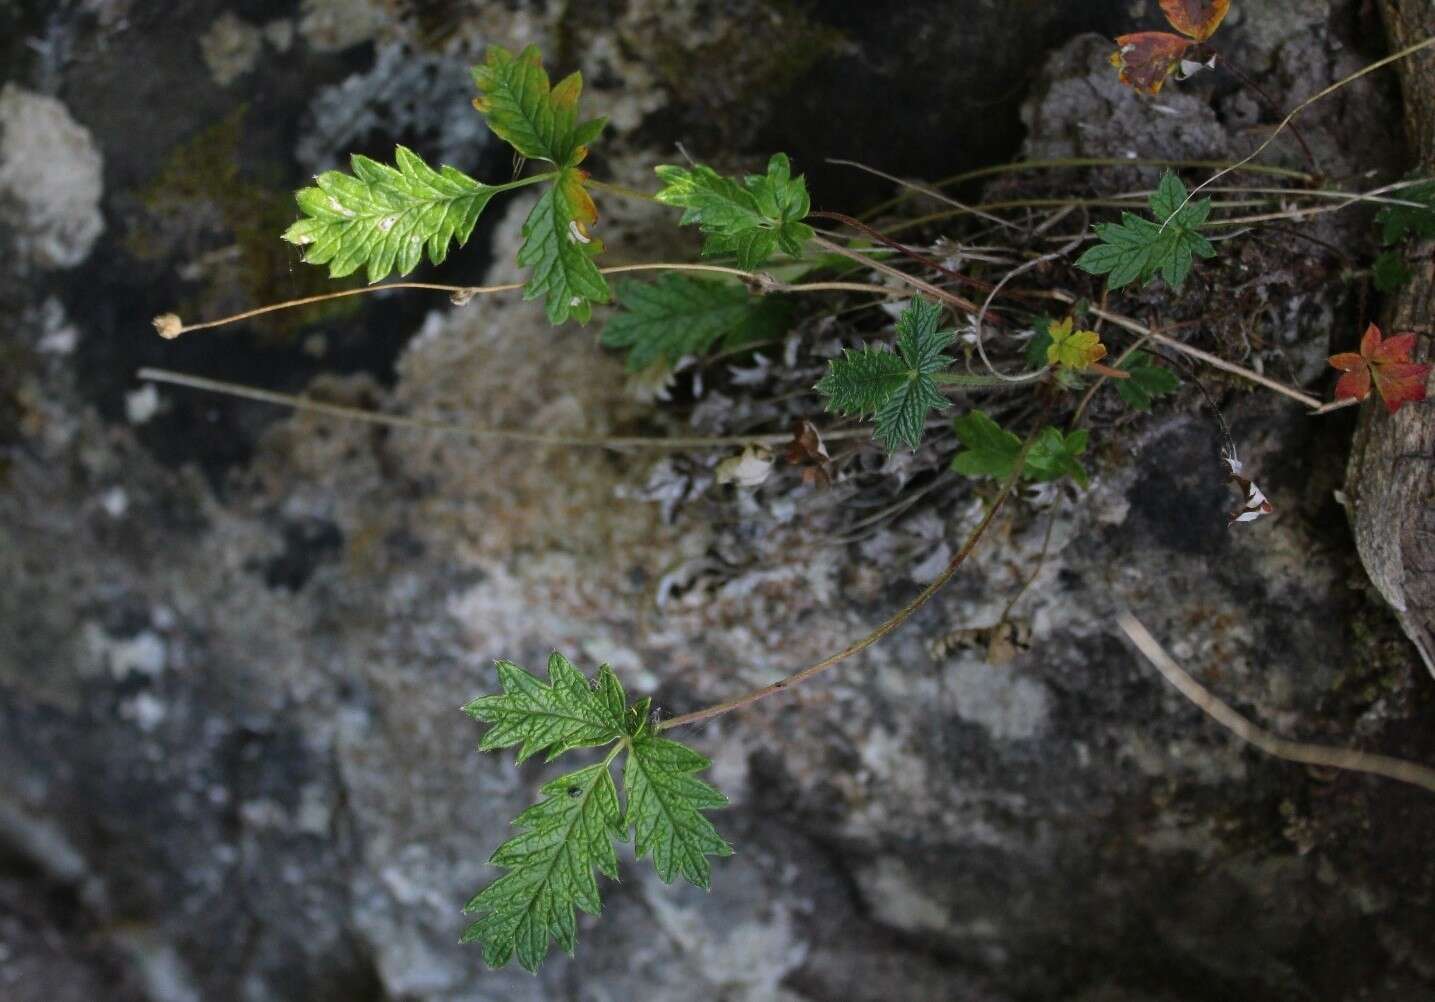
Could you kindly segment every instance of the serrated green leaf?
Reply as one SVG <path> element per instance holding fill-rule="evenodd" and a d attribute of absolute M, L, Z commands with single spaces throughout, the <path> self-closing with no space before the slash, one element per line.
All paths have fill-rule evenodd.
<path fill-rule="evenodd" d="M 304 216 L 284 232 L 282 239 L 305 248 L 304 261 L 313 264 L 328 264 L 331 277 L 344 277 L 363 267 L 371 284 L 396 271 L 405 276 L 418 264 L 425 250 L 434 265 L 444 262 L 451 242 L 465 244 L 484 206 L 500 188 L 484 185 L 448 166 L 435 171 L 410 149 L 398 146 L 394 168 L 358 155 L 351 157 L 352 175 L 332 170 L 316 177 L 316 186 L 300 190 L 295 197 Z"/>
<path fill-rule="evenodd" d="M 828 372 L 814 388 L 826 398 L 826 409 L 838 413 L 875 417 L 875 438 L 890 451 L 900 448 L 916 449 L 921 442 L 926 416 L 931 409 L 945 410 L 951 405 L 941 393 L 932 375 L 951 365 L 951 358 L 941 352 L 955 340 L 955 331 L 937 329 L 942 308 L 915 297 L 899 317 L 897 353 L 869 345 L 856 352 L 845 350 L 843 357 L 830 361 Z"/>
<path fill-rule="evenodd" d="M 596 219 L 596 209 L 584 186 L 586 174 L 577 168 L 567 167 L 560 171 L 550 187 L 546 189 L 528 216 L 521 230 L 524 240 L 517 256 L 517 263 L 532 270 L 524 289 L 524 299 L 544 297 L 546 313 L 551 323 L 558 325 L 571 318 L 585 324 L 591 317 L 591 304 L 608 302 L 612 296 L 608 283 L 592 260 L 603 250 L 602 242 L 589 234 L 588 229 Z"/>
<path fill-rule="evenodd" d="M 628 281 L 615 285 L 616 299 L 622 308 L 607 321 L 601 341 L 607 347 L 628 349 L 627 370 L 640 371 L 659 361 L 672 365 L 685 355 L 701 355 L 721 341 L 730 346 L 778 337 L 787 330 L 791 316 L 790 303 L 777 296 L 753 296 L 740 284 L 669 274 L 652 283 Z"/>
<path fill-rule="evenodd" d="M 684 208 L 680 224 L 696 224 L 707 237 L 703 252 L 706 256 L 733 254 L 739 268 L 750 270 L 758 267 L 778 250 L 797 258 L 814 233 L 803 221 L 811 208 L 804 177 L 792 178 L 788 159 L 783 153 L 771 156 L 766 175 L 750 175 L 742 180 L 724 177 L 703 164 L 690 168 L 668 165 L 657 166 L 656 172 L 663 185 L 656 197 L 662 203 Z"/>
<path fill-rule="evenodd" d="M 1375 223 L 1381 227 L 1382 242 L 1387 246 L 1395 244 L 1411 235 L 1421 239 L 1435 238 L 1435 180 L 1393 192 L 1393 197 L 1406 201 L 1423 203 L 1423 208 L 1395 205 L 1385 206 L 1375 215 Z"/>
<path fill-rule="evenodd" d="M 556 778 L 541 789 L 544 798 L 521 813 L 512 824 L 521 831 L 499 846 L 489 861 L 509 870 L 468 902 L 464 912 L 480 914 L 463 934 L 463 942 L 482 941 L 484 961 L 491 967 L 504 966 L 515 953 L 521 966 L 533 973 L 555 940 L 571 956 L 576 942 L 575 907 L 595 915 L 602 909 L 594 868 L 613 878 L 617 878 L 617 860 L 612 841 L 627 836 L 615 786 L 607 760 Z"/>
<path fill-rule="evenodd" d="M 706 856 L 731 856 L 732 849 L 702 812 L 726 806 L 728 798 L 693 774 L 711 766 L 708 759 L 677 742 L 648 734 L 633 740 L 623 774 L 627 807 L 623 825 L 634 832 L 635 853 L 639 859 L 650 854 L 657 874 L 667 884 L 679 873 L 691 884 L 706 889 L 710 886 L 710 865 Z"/>
<path fill-rule="evenodd" d="M 1076 458 L 1086 451 L 1088 440 L 1088 431 L 1082 429 L 1064 435 L 1059 429 L 1049 426 L 1042 429 L 1028 450 L 1023 470 L 1023 477 L 1038 481 L 1053 481 L 1069 475 L 1082 487 L 1088 486 L 1088 475 Z"/>
<path fill-rule="evenodd" d="M 584 159 L 587 144 L 593 141 L 605 126 L 605 118 L 577 123 L 578 104 L 582 86 L 581 76 L 577 71 L 551 87 L 537 46 L 529 46 L 516 56 L 500 46 L 492 46 L 487 51 L 484 65 L 472 67 L 472 76 L 481 96 L 474 102 L 492 131 L 525 157 L 548 160 L 561 168 L 575 166 Z"/>
<path fill-rule="evenodd" d="M 476 698 L 463 708 L 471 717 L 492 725 L 483 735 L 479 749 L 486 751 L 519 745 L 517 762 L 544 751 L 549 761 L 572 749 L 607 744 L 625 734 L 626 701 L 621 686 L 607 665 L 600 666 L 596 688 L 562 655 L 554 652 L 548 660 L 548 684 L 509 661 L 498 661 L 496 667 L 503 693 Z"/>
<path fill-rule="evenodd" d="M 1021 441 L 1018 436 L 1001 428 L 995 421 L 981 411 L 972 411 L 954 420 L 954 429 L 965 448 L 952 461 L 952 470 L 968 476 L 992 476 L 1000 479 L 1011 475 L 1021 452 Z"/>
<path fill-rule="evenodd" d="M 515 956 L 524 968 L 534 972 L 554 940 L 571 955 L 576 941 L 575 908 L 597 915 L 602 906 L 594 869 L 616 880 L 618 872 L 613 842 L 635 832 L 637 857 L 650 855 L 661 880 L 669 883 L 677 873 L 705 889 L 711 880 L 708 856 L 730 856 L 731 850 L 702 812 L 727 805 L 726 797 L 694 774 L 710 765 L 706 758 L 674 741 L 656 736 L 649 697 L 627 704 L 622 684 L 605 664 L 593 685 L 565 658 L 556 653 L 550 658 L 548 684 L 506 661 L 498 664 L 503 693 L 474 700 L 464 710 L 491 725 L 480 746 L 487 749 L 520 745 L 518 759 L 547 749 L 550 758 L 573 747 L 613 744 L 603 761 L 561 776 L 541 787 L 542 799 L 519 814 L 512 824 L 519 831 L 496 849 L 489 862 L 508 871 L 470 900 L 464 911 L 480 916 L 464 933 L 463 942 L 481 941 L 485 963 L 498 968 Z M 610 768 L 618 754 L 628 753 L 623 775 L 626 810 L 621 808 Z"/>
<path fill-rule="evenodd" d="M 1187 196 L 1187 189 L 1172 172 L 1167 171 L 1149 201 L 1156 222 L 1125 211 L 1119 224 L 1104 223 L 1093 226 L 1100 242 L 1087 250 L 1075 263 L 1090 274 L 1107 275 L 1107 289 L 1119 289 L 1139 279 L 1144 286 L 1160 275 L 1173 289 L 1181 287 L 1190 273 L 1195 257 L 1210 258 L 1216 253 L 1210 242 L 1197 231 L 1207 221 L 1211 206 L 1209 198 L 1183 203 Z"/>
<path fill-rule="evenodd" d="M 1152 358 L 1144 352 L 1135 351 L 1118 367 L 1131 374 L 1129 379 L 1115 380 L 1119 397 L 1129 406 L 1138 410 L 1149 410 L 1154 398 L 1174 392 L 1180 386 L 1180 380 L 1170 369 L 1154 364 Z"/>

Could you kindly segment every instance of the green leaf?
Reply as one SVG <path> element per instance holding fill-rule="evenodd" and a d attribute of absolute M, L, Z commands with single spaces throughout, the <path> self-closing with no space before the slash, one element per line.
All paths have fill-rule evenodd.
<path fill-rule="evenodd" d="M 750 175 L 742 180 L 724 177 L 703 164 L 690 168 L 668 165 L 657 166 L 656 172 L 663 185 L 656 197 L 659 202 L 685 209 L 680 224 L 697 224 L 706 236 L 703 255 L 734 255 L 739 268 L 750 270 L 758 267 L 779 249 L 794 258 L 801 255 L 806 242 L 814 236 L 812 228 L 802 222 L 811 208 L 804 177 L 792 178 L 788 159 L 783 153 L 771 156 L 766 175 Z"/>
<path fill-rule="evenodd" d="M 552 185 L 546 189 L 528 216 L 521 230 L 524 241 L 517 255 L 518 263 L 533 270 L 524 288 L 524 299 L 544 297 L 547 316 L 553 325 L 560 324 L 571 318 L 585 324 L 591 317 L 591 304 L 608 302 L 612 296 L 609 286 L 592 259 L 604 250 L 602 242 L 588 233 L 588 228 L 596 219 L 596 209 L 583 184 L 587 174 L 573 167 L 567 167 L 559 172 Z"/>
<path fill-rule="evenodd" d="M 1082 488 L 1088 485 L 1087 473 L 1076 458 L 1086 451 L 1089 433 L 1083 429 L 1064 435 L 1059 429 L 1048 426 L 1039 433 L 1027 453 L 1023 474 L 1026 478 L 1038 481 L 1051 481 L 1070 475 Z"/>
<path fill-rule="evenodd" d="M 515 952 L 520 965 L 532 973 L 547 954 L 552 939 L 571 955 L 576 941 L 575 907 L 596 915 L 602 907 L 593 867 L 610 877 L 617 877 L 617 860 L 612 841 L 626 836 L 614 781 L 607 760 L 556 778 L 541 789 L 544 799 L 522 812 L 512 823 L 521 831 L 500 846 L 489 861 L 509 870 L 468 902 L 464 911 L 481 915 L 464 933 L 463 942 L 482 941 L 484 962 L 493 967 L 505 965 Z"/>
<path fill-rule="evenodd" d="M 706 890 L 710 885 L 710 867 L 706 856 L 731 856 L 732 849 L 701 812 L 727 805 L 727 797 L 692 774 L 709 767 L 710 761 L 680 743 L 647 734 L 633 741 L 624 770 L 624 783 L 627 805 L 624 826 L 634 831 L 636 856 L 640 859 L 650 854 L 657 874 L 667 884 L 679 873 L 690 883 Z"/>
<path fill-rule="evenodd" d="M 1021 438 L 1002 428 L 982 411 L 972 411 L 954 420 L 954 428 L 965 449 L 957 454 L 952 463 L 952 469 L 967 476 L 992 476 L 1000 479 L 1011 475 L 1021 452 Z"/>
<path fill-rule="evenodd" d="M 602 762 L 566 774 L 541 787 L 542 799 L 519 814 L 512 824 L 519 831 L 496 849 L 489 862 L 508 871 L 471 899 L 464 911 L 479 915 L 462 936 L 464 942 L 481 941 L 485 963 L 498 968 L 516 956 L 522 967 L 534 972 L 554 941 L 572 955 L 576 938 L 575 908 L 597 915 L 602 906 L 594 869 L 616 880 L 619 871 L 613 843 L 634 831 L 637 857 L 650 855 L 661 879 L 669 884 L 677 873 L 706 889 L 711 877 L 708 856 L 728 856 L 732 851 L 702 812 L 727 805 L 726 797 L 694 774 L 710 765 L 707 759 L 677 742 L 656 736 L 649 697 L 628 704 L 621 684 L 605 664 L 593 685 L 561 654 L 550 656 L 548 684 L 507 661 L 497 663 L 503 693 L 478 698 L 463 709 L 491 726 L 481 741 L 482 750 L 519 746 L 518 761 L 545 749 L 550 759 L 572 748 L 612 744 Z M 627 809 L 621 808 L 610 765 L 625 750 L 628 756 L 622 775 Z"/>
<path fill-rule="evenodd" d="M 652 283 L 628 281 L 616 284 L 616 298 L 622 308 L 607 321 L 601 343 L 610 348 L 628 348 L 627 369 L 638 372 L 659 361 L 672 365 L 685 355 L 701 355 L 720 341 L 730 346 L 778 337 L 788 329 L 792 309 L 786 300 L 772 296 L 753 296 L 740 284 L 669 274 Z"/>
<path fill-rule="evenodd" d="M 933 375 L 950 365 L 952 359 L 941 352 L 955 340 L 955 331 L 937 329 L 942 308 L 915 297 L 897 320 L 897 353 L 869 345 L 857 352 L 845 350 L 842 358 L 831 360 L 828 372 L 814 388 L 826 398 L 826 410 L 844 414 L 875 415 L 875 437 L 889 452 L 903 447 L 915 450 L 920 443 L 927 414 L 931 409 L 946 410 L 950 405 L 939 389 Z"/>
<path fill-rule="evenodd" d="M 607 744 L 625 734 L 626 699 L 620 684 L 607 665 L 600 666 L 596 688 L 565 657 L 555 652 L 548 659 L 548 684 L 509 661 L 498 661 L 496 667 L 503 693 L 476 698 L 463 708 L 472 718 L 493 725 L 483 735 L 479 749 L 486 751 L 519 745 L 518 762 L 545 750 L 549 761 L 574 748 Z"/>
<path fill-rule="evenodd" d="M 1180 380 L 1170 369 L 1154 364 L 1150 355 L 1136 350 L 1119 367 L 1132 375 L 1129 379 L 1115 381 L 1119 397 L 1129 406 L 1138 410 L 1149 410 L 1154 398 L 1174 392 L 1180 384 Z"/>
<path fill-rule="evenodd" d="M 1377 256 L 1372 264 L 1372 275 L 1376 288 L 1383 293 L 1394 292 L 1408 283 L 1414 275 L 1411 268 L 1400 252 L 1388 249 Z"/>
<path fill-rule="evenodd" d="M 487 51 L 484 65 L 472 67 L 473 79 L 482 96 L 474 102 L 492 131 L 525 157 L 548 160 L 561 168 L 575 166 L 585 158 L 587 146 L 601 131 L 607 120 L 599 118 L 577 123 L 578 104 L 582 86 L 581 74 L 575 72 L 551 88 L 537 46 L 528 46 L 517 56 L 500 46 L 492 46 Z"/>
<path fill-rule="evenodd" d="M 1104 223 L 1093 226 L 1100 242 L 1086 251 L 1075 264 L 1090 274 L 1107 275 L 1107 289 L 1118 289 L 1138 280 L 1145 285 L 1159 275 L 1173 288 L 1180 288 L 1189 275 L 1195 257 L 1209 258 L 1215 255 L 1214 247 L 1198 231 L 1209 217 L 1210 199 L 1195 200 L 1182 205 L 1187 196 L 1186 187 L 1168 170 L 1148 202 L 1157 222 L 1123 211 L 1120 224 Z"/>
<path fill-rule="evenodd" d="M 1392 245 L 1412 234 L 1420 239 L 1435 238 L 1435 180 L 1393 192 L 1391 196 L 1402 200 L 1423 203 L 1423 208 L 1394 205 L 1384 207 L 1375 215 L 1375 223 L 1381 227 L 1382 242 L 1387 246 Z"/>
<path fill-rule="evenodd" d="M 304 216 L 285 231 L 282 239 L 305 248 L 304 261 L 313 264 L 328 264 L 331 277 L 344 277 L 365 266 L 369 283 L 376 282 L 395 270 L 406 276 L 419 262 L 425 249 L 434 265 L 444 262 L 451 242 L 466 243 L 485 204 L 500 188 L 482 184 L 447 165 L 436 171 L 410 150 L 400 145 L 396 151 L 397 169 L 356 154 L 351 159 L 353 176 L 332 170 L 316 177 L 316 186 L 300 190 L 295 197 Z"/>

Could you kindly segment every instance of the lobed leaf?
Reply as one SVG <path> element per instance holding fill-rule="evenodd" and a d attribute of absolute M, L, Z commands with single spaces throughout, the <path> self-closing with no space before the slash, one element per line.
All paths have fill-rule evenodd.
<path fill-rule="evenodd" d="M 546 752 L 549 761 L 572 749 L 607 744 L 625 734 L 626 700 L 621 686 L 607 665 L 601 666 L 595 686 L 564 657 L 555 651 L 548 660 L 548 684 L 508 660 L 495 664 L 503 693 L 476 698 L 462 709 L 475 719 L 493 725 L 483 734 L 479 749 L 486 751 L 518 745 L 517 762 L 540 752 Z"/>
<path fill-rule="evenodd" d="M 612 298 L 608 283 L 592 260 L 603 250 L 602 242 L 587 231 L 597 218 L 596 208 L 583 183 L 587 175 L 575 167 L 564 167 L 540 197 L 521 228 L 523 242 L 517 255 L 517 263 L 532 270 L 524 289 L 524 299 L 544 297 L 546 312 L 551 323 L 560 325 L 571 317 L 585 324 L 591 317 L 591 304 L 607 302 Z"/>
<path fill-rule="evenodd" d="M 628 349 L 627 370 L 640 371 L 659 361 L 671 365 L 686 355 L 701 355 L 720 342 L 730 346 L 778 337 L 788 328 L 792 309 L 786 300 L 772 296 L 753 296 L 740 284 L 668 274 L 652 283 L 624 281 L 616 285 L 616 298 L 622 309 L 611 316 L 604 329 L 601 342 L 607 347 Z"/>
<path fill-rule="evenodd" d="M 1023 471 L 1025 477 L 1038 481 L 1053 481 L 1069 475 L 1082 487 L 1088 486 L 1088 474 L 1076 458 L 1086 451 L 1088 440 L 1088 433 L 1084 428 L 1064 435 L 1059 429 L 1048 426 L 1039 433 L 1027 453 Z"/>
<path fill-rule="evenodd" d="M 581 74 L 575 72 L 551 88 L 537 45 L 530 45 L 517 55 L 500 46 L 492 46 L 487 50 L 484 64 L 472 68 L 473 80 L 481 95 L 473 104 L 483 114 L 491 130 L 525 157 L 547 160 L 560 167 L 574 167 L 585 158 L 587 144 L 595 140 L 607 122 L 602 117 L 578 124 L 577 115 L 582 86 Z"/>
<path fill-rule="evenodd" d="M 1087 330 L 1073 331 L 1074 319 L 1070 315 L 1061 321 L 1051 324 L 1048 329 L 1049 341 L 1045 360 L 1047 364 L 1074 371 L 1085 370 L 1105 356 L 1107 351 L 1096 332 Z"/>
<path fill-rule="evenodd" d="M 1179 288 L 1188 277 L 1196 257 L 1209 258 L 1215 255 L 1214 247 L 1198 230 L 1207 220 L 1210 210 L 1210 199 L 1187 201 L 1187 190 L 1172 172 L 1167 171 L 1149 201 L 1156 222 L 1125 211 L 1119 224 L 1096 224 L 1093 228 L 1100 242 L 1087 250 L 1075 263 L 1090 274 L 1107 275 L 1107 289 L 1119 289 L 1138 279 L 1145 285 L 1159 275 L 1173 288 Z"/>
<path fill-rule="evenodd" d="M 781 153 L 771 156 L 766 175 L 750 175 L 740 181 L 722 176 L 703 164 L 690 168 L 668 165 L 658 166 L 655 170 L 663 185 L 656 197 L 662 203 L 683 208 L 682 225 L 696 224 L 707 237 L 703 251 L 706 256 L 733 255 L 739 268 L 750 270 L 758 267 L 779 250 L 793 257 L 801 256 L 805 243 L 814 236 L 812 229 L 802 221 L 811 209 L 804 177 L 792 178 L 789 159 Z"/>
<path fill-rule="evenodd" d="M 284 232 L 282 239 L 305 248 L 304 261 L 313 264 L 329 264 L 330 277 L 344 277 L 364 267 L 369 282 L 376 282 L 394 271 L 406 276 L 418 264 L 425 251 L 433 265 L 444 262 L 451 242 L 465 244 L 483 209 L 498 188 L 485 185 L 446 165 L 435 171 L 414 152 L 400 145 L 396 150 L 396 168 L 357 154 L 351 158 L 352 175 L 330 170 L 316 177 L 316 186 L 300 189 L 295 198 L 304 215 Z"/>
<path fill-rule="evenodd" d="M 706 856 L 731 856 L 732 848 L 717 832 L 702 811 L 723 807 L 729 802 L 723 794 L 693 774 L 711 766 L 708 759 L 679 743 L 647 733 L 633 740 L 624 769 L 624 784 L 627 806 L 623 824 L 634 833 L 635 853 L 639 859 L 650 855 L 659 878 L 668 884 L 679 873 L 690 883 L 706 890 L 710 885 L 710 865 Z"/>
<path fill-rule="evenodd" d="M 1157 94 L 1166 81 L 1176 69 L 1192 44 L 1190 40 L 1165 32 L 1141 32 L 1119 36 L 1115 40 L 1119 48 L 1110 56 L 1110 63 L 1119 70 L 1120 83 L 1152 95 Z"/>
<path fill-rule="evenodd" d="M 1375 215 L 1375 221 L 1381 228 L 1382 242 L 1388 246 L 1399 242 L 1409 236 L 1424 239 L 1435 238 L 1435 180 L 1400 190 L 1394 196 L 1403 200 L 1423 203 L 1423 208 L 1404 205 L 1386 205 Z"/>
<path fill-rule="evenodd" d="M 899 317 L 897 353 L 869 345 L 857 352 L 846 350 L 841 358 L 830 361 L 828 372 L 814 388 L 825 397 L 828 411 L 861 416 L 874 415 L 876 439 L 890 451 L 900 448 L 916 449 L 921 441 L 926 417 L 931 409 L 946 410 L 950 405 L 939 389 L 933 375 L 951 364 L 951 358 L 942 352 L 956 339 L 955 331 L 937 329 L 942 308 L 915 297 Z"/>
<path fill-rule="evenodd" d="M 957 454 L 952 463 L 952 470 L 968 476 L 991 476 L 999 479 L 1011 476 L 1021 452 L 1021 438 L 1002 428 L 982 411 L 972 411 L 954 421 L 954 428 L 965 449 Z"/>
<path fill-rule="evenodd" d="M 1180 386 L 1180 380 L 1170 369 L 1153 364 L 1151 356 L 1141 351 L 1135 351 L 1118 367 L 1131 374 L 1129 379 L 1115 380 L 1119 397 L 1129 406 L 1137 410 L 1149 410 L 1154 398 L 1174 392 Z"/>
<path fill-rule="evenodd" d="M 509 870 L 469 901 L 464 910 L 481 916 L 464 931 L 463 942 L 482 941 L 484 962 L 493 967 L 504 966 L 515 954 L 521 966 L 533 973 L 555 940 L 571 956 L 576 944 L 575 907 L 595 915 L 602 909 L 594 868 L 613 878 L 617 878 L 617 860 L 612 841 L 626 836 L 622 812 L 607 760 L 559 777 L 542 787 L 543 799 L 521 813 L 512 824 L 521 831 L 498 847 L 489 862 Z"/>

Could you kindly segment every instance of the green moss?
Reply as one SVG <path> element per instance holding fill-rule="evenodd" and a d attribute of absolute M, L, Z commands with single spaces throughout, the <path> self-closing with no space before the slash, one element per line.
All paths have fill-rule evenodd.
<path fill-rule="evenodd" d="M 195 273 L 201 289 L 192 300 L 181 305 L 181 315 L 209 317 L 275 301 L 324 293 L 359 284 L 357 280 L 345 283 L 331 281 L 324 270 L 302 264 L 296 251 L 279 238 L 297 214 L 290 190 L 265 185 L 249 178 L 239 165 L 247 106 L 242 106 L 173 151 L 157 176 L 139 192 L 144 217 L 125 235 L 125 248 L 140 260 L 157 260 L 177 256 L 198 264 Z M 299 310 L 275 312 L 250 322 L 259 329 L 275 335 L 288 335 L 320 320 L 353 314 L 358 302 L 347 298 Z M 215 251 L 216 234 L 232 242 Z"/>

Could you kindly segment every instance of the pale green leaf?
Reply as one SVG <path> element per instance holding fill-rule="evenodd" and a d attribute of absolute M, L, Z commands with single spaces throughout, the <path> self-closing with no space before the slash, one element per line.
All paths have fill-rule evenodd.
<path fill-rule="evenodd" d="M 284 240 L 305 248 L 304 261 L 313 264 L 328 264 L 331 277 L 343 277 L 365 267 L 368 280 L 374 283 L 396 270 L 402 276 L 412 271 L 426 251 L 433 264 L 443 263 L 451 243 L 465 244 L 482 210 L 498 188 L 482 184 L 447 165 L 435 171 L 410 149 L 397 147 L 395 168 L 358 155 L 351 158 L 352 175 L 332 170 L 316 177 L 316 185 L 297 192 L 296 200 L 305 217 L 293 223 L 283 235 Z"/>

